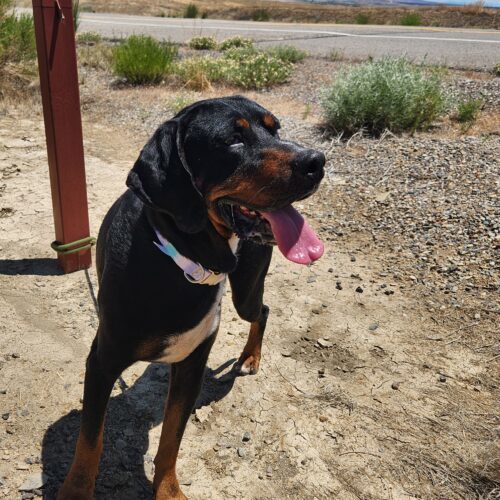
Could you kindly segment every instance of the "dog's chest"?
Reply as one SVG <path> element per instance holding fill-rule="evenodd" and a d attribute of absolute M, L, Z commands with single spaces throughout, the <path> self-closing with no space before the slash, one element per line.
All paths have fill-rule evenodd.
<path fill-rule="evenodd" d="M 195 327 L 185 332 L 173 336 L 169 338 L 168 343 L 163 351 L 158 357 L 156 361 L 168 363 L 174 363 L 182 361 L 192 353 L 203 341 L 216 332 L 220 321 L 221 305 L 221 301 L 225 288 L 225 280 L 220 285 L 216 296 L 214 302 L 208 312 Z"/>

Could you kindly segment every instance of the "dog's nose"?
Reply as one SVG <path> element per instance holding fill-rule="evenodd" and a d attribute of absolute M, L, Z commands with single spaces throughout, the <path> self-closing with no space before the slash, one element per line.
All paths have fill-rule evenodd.
<path fill-rule="evenodd" d="M 301 176 L 311 180 L 321 179 L 323 175 L 323 169 L 326 162 L 325 155 L 321 152 L 310 149 L 306 149 L 298 155 L 296 160 L 297 166 L 297 173 Z"/>

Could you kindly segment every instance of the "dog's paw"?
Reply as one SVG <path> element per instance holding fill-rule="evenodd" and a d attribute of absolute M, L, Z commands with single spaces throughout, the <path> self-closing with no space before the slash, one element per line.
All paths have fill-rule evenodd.
<path fill-rule="evenodd" d="M 162 488 L 161 486 L 156 492 L 155 496 L 155 500 L 189 500 L 184 494 L 178 487 L 174 489 L 168 487 Z"/>
<path fill-rule="evenodd" d="M 248 375 L 253 375 L 257 374 L 258 370 L 259 370 L 260 358 L 252 355 L 246 355 L 243 353 L 238 361 L 235 365 L 235 372 L 239 375 L 243 376 Z"/>
<path fill-rule="evenodd" d="M 93 500 L 93 485 L 85 484 L 80 481 L 75 481 L 71 479 L 66 479 L 63 485 L 59 491 L 57 495 L 57 500 Z"/>

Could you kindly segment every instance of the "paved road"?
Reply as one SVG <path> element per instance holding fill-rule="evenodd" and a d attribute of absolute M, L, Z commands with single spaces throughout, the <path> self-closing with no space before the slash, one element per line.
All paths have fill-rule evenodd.
<path fill-rule="evenodd" d="M 417 60 L 425 58 L 428 63 L 442 63 L 453 67 L 468 68 L 491 68 L 500 61 L 500 31 L 433 28 L 415 28 L 392 26 L 372 26 L 315 24 L 263 23 L 240 21 L 204 20 L 133 16 L 118 14 L 99 14 L 83 13 L 81 17 L 80 31 L 94 31 L 107 36 L 122 36 L 141 33 L 182 42 L 199 35 L 212 35 L 220 40 L 230 36 L 239 35 L 253 38 L 262 46 L 280 43 L 293 44 L 314 54 L 323 55 L 335 50 L 340 51 L 350 58 L 379 57 L 385 55 L 399 56 L 405 54 Z"/>

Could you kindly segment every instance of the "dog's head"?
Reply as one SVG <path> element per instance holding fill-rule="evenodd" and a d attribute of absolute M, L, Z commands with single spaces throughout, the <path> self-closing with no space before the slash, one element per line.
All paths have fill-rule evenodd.
<path fill-rule="evenodd" d="M 265 244 L 278 243 L 285 256 L 303 232 L 302 245 L 314 245 L 310 228 L 290 204 L 305 198 L 316 191 L 324 174 L 325 157 L 322 153 L 279 138 L 279 121 L 268 111 L 254 102 L 243 97 L 235 96 L 202 101 L 187 107 L 158 129 L 142 151 L 127 180 L 128 187 L 150 207 L 168 213 L 182 232 L 194 233 L 201 231 L 211 222 L 219 234 L 228 238 L 235 232 L 240 238 L 252 239 Z"/>

